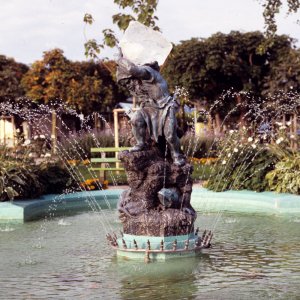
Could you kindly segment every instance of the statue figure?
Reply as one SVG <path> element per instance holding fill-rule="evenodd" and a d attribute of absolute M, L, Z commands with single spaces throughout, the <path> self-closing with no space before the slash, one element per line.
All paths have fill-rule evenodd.
<path fill-rule="evenodd" d="M 151 138 L 156 142 L 158 142 L 159 137 L 164 137 L 170 150 L 173 162 L 176 165 L 181 166 L 185 164 L 184 156 L 180 152 L 180 143 L 177 134 L 177 122 L 175 114 L 179 107 L 176 97 L 169 94 L 168 87 L 166 82 L 159 72 L 160 68 L 156 61 L 140 66 L 134 64 L 123 56 L 121 49 L 119 49 L 120 53 L 117 61 L 118 65 L 117 72 L 117 81 L 128 89 L 132 95 L 138 98 L 140 105 L 140 109 L 129 114 L 133 134 L 136 140 L 136 145 L 129 151 L 140 151 L 145 149 L 146 143 L 146 131 L 148 130 Z"/>

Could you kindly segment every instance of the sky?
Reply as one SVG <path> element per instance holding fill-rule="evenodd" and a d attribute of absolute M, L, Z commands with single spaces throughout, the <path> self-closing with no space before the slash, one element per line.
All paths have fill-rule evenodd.
<path fill-rule="evenodd" d="M 13 58 L 17 61 L 29 64 L 42 58 L 43 52 L 55 48 L 62 48 L 67 59 L 76 60 L 86 60 L 84 53 L 84 43 L 87 39 L 94 38 L 101 40 L 101 31 L 106 28 L 114 28 L 118 32 L 117 28 L 112 23 L 111 16 L 119 11 L 118 6 L 110 0 L 0 0 L 0 53 Z M 171 42 L 175 43 L 195 37 L 207 37 L 216 32 L 228 33 L 232 30 L 238 30 L 243 32 L 257 30 L 264 31 L 264 24 L 262 14 L 262 6 L 258 0 L 160 0 L 158 5 L 157 14 L 159 20 L 157 24 L 166 38 Z M 300 47 L 300 25 L 296 23 L 300 18 L 300 12 L 287 17 L 285 8 L 277 19 L 278 34 L 287 34 L 299 40 L 296 46 Z M 86 26 L 83 21 L 84 13 L 91 13 L 96 21 L 92 26 Z M 115 50 L 107 49 L 102 52 L 100 56 L 112 58 Z M 123 36 L 119 32 L 119 37 Z"/>

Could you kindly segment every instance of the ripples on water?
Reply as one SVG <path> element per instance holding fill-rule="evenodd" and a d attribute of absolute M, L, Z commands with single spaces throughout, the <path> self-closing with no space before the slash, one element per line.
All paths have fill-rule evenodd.
<path fill-rule="evenodd" d="M 219 221 L 216 229 L 213 248 L 206 251 L 200 257 L 147 264 L 116 258 L 112 250 L 106 245 L 105 234 L 97 215 L 89 213 L 61 219 L 28 223 L 21 225 L 0 226 L 0 299 L 174 299 L 300 299 L 300 226 L 297 217 L 290 217 L 226 214 Z M 211 214 L 206 216 L 201 216 L 198 221 L 200 228 L 204 228 L 206 224 L 213 224 L 216 215 Z M 105 211 L 112 225 L 117 231 L 119 226 L 115 211 Z M 11 228 L 10 233 L 2 228 Z"/>
<path fill-rule="evenodd" d="M 15 230 L 16 229 L 10 226 L 7 225 L 3 227 L 0 227 L 0 232 L 10 232 Z"/>

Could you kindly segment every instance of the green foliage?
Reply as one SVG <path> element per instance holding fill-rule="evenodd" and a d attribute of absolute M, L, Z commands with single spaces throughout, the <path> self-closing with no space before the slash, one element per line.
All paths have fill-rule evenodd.
<path fill-rule="evenodd" d="M 62 193 L 64 189 L 65 189 L 73 185 L 74 185 L 73 181 L 71 178 L 70 174 L 67 169 L 62 166 L 61 162 L 45 162 L 38 166 L 37 173 L 36 171 L 39 181 L 43 187 L 43 193 L 47 194 L 56 193 Z"/>
<path fill-rule="evenodd" d="M 0 201 L 12 200 L 19 197 L 24 198 L 28 198 L 35 197 L 41 194 L 43 190 L 41 183 L 39 182 L 37 174 L 35 172 L 35 168 L 29 163 L 25 161 L 19 161 L 6 158 L 2 156 L 0 164 Z"/>
<path fill-rule="evenodd" d="M 286 47 L 282 47 L 281 51 L 276 60 L 271 61 L 270 72 L 266 77 L 264 81 L 264 94 L 269 94 L 267 93 L 275 94 L 279 89 L 286 92 L 291 91 L 300 91 L 300 50 Z"/>
<path fill-rule="evenodd" d="M 96 111 L 100 112 L 107 111 L 107 107 L 112 108 L 120 99 L 124 99 L 124 95 L 120 91 L 116 83 L 113 79 L 112 75 L 107 63 L 81 62 L 73 62 L 72 65 L 73 75 L 67 88 L 67 96 L 66 100 L 67 104 L 86 114 L 90 114 Z"/>
<path fill-rule="evenodd" d="M 300 153 L 291 153 L 286 156 L 275 165 L 275 169 L 267 173 L 265 177 L 267 181 L 268 187 L 269 190 L 278 192 L 279 193 L 285 193 L 300 194 Z"/>
<path fill-rule="evenodd" d="M 197 99 L 201 98 L 210 101 L 214 101 L 225 90 L 232 88 L 235 90 L 258 90 L 260 81 L 266 70 L 264 66 L 267 57 L 259 55 L 255 52 L 258 46 L 264 38 L 262 34 L 258 32 L 251 32 L 243 34 L 239 32 L 232 32 L 228 34 L 217 33 L 206 39 L 193 39 L 183 42 L 174 48 L 173 52 L 165 66 L 163 72 L 171 84 L 171 88 L 178 86 L 182 86 L 187 89 L 192 99 Z M 251 83 L 249 87 L 249 78 L 251 78 Z"/>
<path fill-rule="evenodd" d="M 157 8 L 158 0 L 114 0 L 114 3 L 118 5 L 122 12 L 116 14 L 112 16 L 113 24 L 116 24 L 121 31 L 125 31 L 129 25 L 130 21 L 134 20 L 138 21 L 146 26 L 153 28 L 155 30 L 160 30 L 156 25 L 156 21 L 159 19 L 154 14 Z M 97 54 L 99 54 L 102 48 L 106 46 L 110 47 L 114 47 L 118 44 L 118 40 L 114 31 L 110 29 L 105 29 L 102 31 L 103 37 L 103 41 L 98 43 L 95 39 L 89 40 L 84 44 L 85 48 L 85 56 L 93 58 L 97 58 Z M 85 13 L 83 21 L 89 25 L 93 24 L 94 20 L 91 14 Z"/>
<path fill-rule="evenodd" d="M 206 39 L 192 39 L 185 41 L 174 47 L 172 52 L 164 66 L 163 71 L 163 75 L 167 80 L 171 89 L 175 90 L 177 86 L 185 88 L 190 96 L 190 100 L 202 102 L 206 102 L 210 108 L 216 103 L 216 100 L 221 99 L 218 106 L 214 107 L 214 113 L 219 113 L 224 116 L 234 107 L 241 102 L 245 107 L 248 97 L 241 98 L 241 94 L 230 94 L 235 97 L 231 97 L 223 98 L 223 93 L 229 89 L 234 92 L 251 92 L 259 102 L 259 97 L 267 90 L 269 90 L 269 77 L 272 69 L 280 63 L 292 49 L 292 40 L 288 37 L 283 35 L 274 37 L 274 41 L 267 53 L 259 53 L 259 47 L 265 38 L 261 32 L 254 32 L 242 33 L 235 31 L 228 34 L 217 33 Z"/>
<path fill-rule="evenodd" d="M 118 44 L 118 40 L 115 36 L 113 31 L 110 29 L 105 29 L 104 31 L 103 29 L 104 41 L 105 45 L 107 45 L 107 46 L 112 48 L 116 46 Z M 100 44 L 100 48 L 102 48 L 105 46 L 101 45 Z"/>
<path fill-rule="evenodd" d="M 276 20 L 276 16 L 280 11 L 285 2 L 286 2 L 288 9 L 288 14 L 293 13 L 295 13 L 299 10 L 300 6 L 300 1 L 298 0 L 288 0 L 284 1 L 280 0 L 265 0 L 261 3 L 263 3 L 263 9 L 264 7 L 263 15 L 265 23 L 267 37 L 274 37 L 275 34 L 277 30 Z"/>
<path fill-rule="evenodd" d="M 215 191 L 223 191 L 231 189 L 236 190 L 240 190 L 245 189 L 257 191 L 262 191 L 266 189 L 267 183 L 265 179 L 265 175 L 274 168 L 274 164 L 279 160 L 268 148 L 263 145 L 258 144 L 258 141 L 248 140 L 243 140 L 239 133 L 235 133 L 230 135 L 227 140 L 221 143 L 218 154 L 218 160 L 213 169 L 206 186 L 208 188 Z"/>
<path fill-rule="evenodd" d="M 8 58 L 4 55 L 0 55 L 0 101 L 9 100 L 14 100 L 18 97 L 24 96 L 24 91 L 20 84 L 21 79 L 28 69 L 26 65 L 19 63 L 15 62 L 14 59 Z"/>
<path fill-rule="evenodd" d="M 199 180 L 204 181 L 209 179 L 211 175 L 212 169 L 212 165 L 204 164 L 200 164 L 195 162 L 193 165 L 194 170 L 192 174 L 193 181 L 194 180 Z"/>
<path fill-rule="evenodd" d="M 94 20 L 91 14 L 87 13 L 84 15 L 84 17 L 83 21 L 87 24 L 92 25 L 94 21 Z"/>
<path fill-rule="evenodd" d="M 156 25 L 157 18 L 154 14 L 157 8 L 158 0 L 114 0 L 114 3 L 118 5 L 120 9 L 126 12 L 130 12 L 129 14 L 122 12 L 112 16 L 113 23 L 117 25 L 121 31 L 125 31 L 128 25 L 131 20 L 136 20 L 147 26 L 154 28 L 154 30 L 160 30 Z M 257 48 L 260 54 L 266 53 L 273 44 L 275 35 L 277 30 L 276 19 L 276 15 L 281 11 L 285 1 L 279 0 L 262 0 L 263 14 L 265 25 L 265 31 L 267 39 L 263 40 Z M 86 54 L 92 53 L 92 58 L 94 53 L 100 52 L 100 48 L 102 48 L 106 45 L 110 47 L 114 47 L 118 41 L 114 32 L 110 29 L 106 29 L 102 32 L 104 37 L 102 43 L 85 43 Z M 288 8 L 288 14 L 295 13 L 300 9 L 300 0 L 285 0 Z M 83 20 L 87 24 L 91 25 L 94 21 L 91 14 L 86 13 Z M 93 51 L 89 51 L 92 46 Z"/>
<path fill-rule="evenodd" d="M 85 50 L 85 56 L 90 58 L 95 59 L 97 58 L 99 53 L 100 53 L 100 48 L 104 48 L 100 45 L 98 45 L 96 40 L 95 39 L 91 39 L 86 42 L 85 42 L 84 46 Z"/>
<path fill-rule="evenodd" d="M 155 21 L 159 19 L 154 15 L 157 8 L 158 0 L 114 0 L 114 4 L 115 3 L 122 9 L 130 9 L 133 15 L 129 15 L 132 20 L 136 20 L 145 25 L 149 27 L 153 27 L 155 31 L 156 30 L 160 29 L 155 25 Z M 122 19 L 126 20 L 128 19 L 128 15 L 125 14 L 118 14 L 113 16 L 113 22 L 118 24 L 119 28 L 124 31 L 128 26 L 129 23 L 126 24 Z M 119 26 L 118 22 L 122 22 L 120 23 L 125 26 Z"/>
<path fill-rule="evenodd" d="M 46 193 L 61 193 L 66 188 L 74 184 L 71 179 L 70 175 L 62 165 L 60 161 L 55 163 L 46 161 L 39 165 L 35 165 L 33 161 L 24 156 L 22 159 L 16 159 L 9 155 L 12 150 L 2 147 L 0 153 L 0 201 L 9 201 L 7 200 L 34 198 Z"/>
<path fill-rule="evenodd" d="M 131 20 L 136 20 L 147 26 L 151 27 L 155 30 L 160 30 L 156 25 L 157 18 L 154 14 L 157 8 L 158 0 L 114 0 L 114 3 L 118 5 L 123 12 L 116 14 L 112 16 L 113 23 L 116 24 L 121 31 L 125 31 Z M 288 0 L 284 1 L 280 0 L 263 0 L 261 3 L 263 7 L 263 14 L 265 25 L 265 32 L 267 38 L 261 41 L 257 48 L 257 54 L 263 54 L 268 52 L 270 47 L 272 47 L 277 29 L 276 20 L 276 15 L 281 11 L 285 1 L 288 8 L 288 14 L 295 13 L 300 9 L 300 0 Z M 105 29 L 103 32 L 103 39 L 102 43 L 97 43 L 96 40 L 88 41 L 85 44 L 85 54 L 93 58 L 97 57 L 97 55 L 104 46 L 114 47 L 118 42 L 115 33 L 110 29 Z M 93 24 L 94 20 L 91 14 L 85 13 L 83 21 L 87 24 Z"/>

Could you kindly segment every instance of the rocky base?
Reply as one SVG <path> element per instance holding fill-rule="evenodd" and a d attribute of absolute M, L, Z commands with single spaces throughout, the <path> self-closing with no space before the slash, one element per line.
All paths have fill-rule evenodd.
<path fill-rule="evenodd" d="M 175 166 L 171 160 L 163 158 L 160 151 L 155 147 L 149 150 L 134 152 L 124 151 L 120 153 L 119 158 L 124 164 L 130 189 L 123 192 L 118 207 L 120 215 L 120 219 L 123 224 L 124 233 L 135 235 L 164 236 L 185 235 L 194 231 L 194 222 L 196 218 L 196 214 L 190 203 L 192 188 L 192 181 L 191 174 L 193 170 L 191 165 L 187 163 L 182 166 Z"/>
<path fill-rule="evenodd" d="M 126 222 L 123 222 L 123 227 L 124 233 L 130 234 L 152 236 L 166 236 L 181 235 L 185 235 L 193 231 L 194 216 L 181 210 L 177 209 L 168 209 L 163 211 L 159 211 L 154 209 L 141 214 L 137 217 L 133 218 L 126 218 Z"/>

